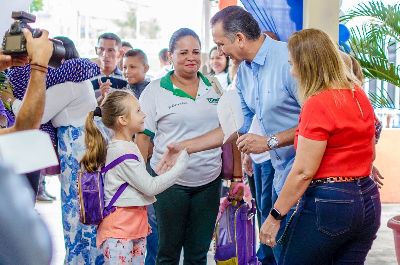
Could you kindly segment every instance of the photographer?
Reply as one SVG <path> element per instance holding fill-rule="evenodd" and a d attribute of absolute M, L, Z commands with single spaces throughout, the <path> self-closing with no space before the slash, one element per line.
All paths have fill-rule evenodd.
<path fill-rule="evenodd" d="M 0 163 L 0 217 L 0 238 L 2 239 L 0 243 L 0 264 L 50 264 L 52 250 L 51 245 L 50 235 L 45 225 L 36 212 L 33 207 L 27 183 L 22 177 L 15 174 Z M 53 44 L 48 38 L 48 32 L 45 30 L 40 38 L 33 38 L 29 30 L 24 29 L 23 32 L 27 42 L 27 47 L 28 57 L 16 59 L 5 55 L 0 51 L 0 70 L 4 70 L 12 66 L 18 66 L 30 62 L 32 70 L 27 91 L 23 101 L 21 109 L 16 118 L 15 125 L 9 128 L 0 129 L 0 134 L 5 134 L 25 130 L 38 128 L 40 124 L 44 108 L 45 96 L 45 79 L 48 63 L 53 51 Z"/>
<path fill-rule="evenodd" d="M 53 51 L 53 44 L 48 38 L 48 32 L 44 30 L 40 38 L 33 38 L 31 32 L 26 29 L 22 29 L 27 42 L 27 47 L 28 57 L 19 58 L 17 59 L 7 55 L 0 54 L 0 70 L 4 70 L 11 66 L 18 66 L 28 62 L 30 62 L 32 70 L 28 87 L 20 110 L 16 118 L 15 124 L 11 128 L 0 129 L 0 135 L 20 131 L 39 128 L 44 109 L 45 101 L 45 80 L 48 64 Z M 3 93 L 1 90 L 0 94 Z"/>

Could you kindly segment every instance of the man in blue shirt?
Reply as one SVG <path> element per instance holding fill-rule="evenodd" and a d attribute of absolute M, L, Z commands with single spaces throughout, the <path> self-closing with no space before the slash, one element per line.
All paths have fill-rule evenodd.
<path fill-rule="evenodd" d="M 272 200 L 275 201 L 293 164 L 295 153 L 293 145 L 295 131 L 300 111 L 300 106 L 298 101 L 296 84 L 290 73 L 290 68 L 286 43 L 273 40 L 269 36 L 262 34 L 256 20 L 245 10 L 237 6 L 232 6 L 219 11 L 211 20 L 213 38 L 221 54 L 242 62 L 239 67 L 237 75 L 236 88 L 241 99 L 241 103 L 244 116 L 244 125 L 239 131 L 242 135 L 237 141 L 239 150 L 247 154 L 252 153 L 256 154 L 269 151 L 275 172 L 273 183 Z M 260 125 L 262 135 L 248 133 L 253 118 L 257 119 Z M 275 257 L 278 262 L 280 254 L 280 248 L 274 248 Z M 272 264 L 266 261 L 267 257 L 262 257 L 258 254 L 264 264 Z M 269 213 L 263 213 L 262 223 Z M 263 199 L 271 200 L 271 197 Z"/>

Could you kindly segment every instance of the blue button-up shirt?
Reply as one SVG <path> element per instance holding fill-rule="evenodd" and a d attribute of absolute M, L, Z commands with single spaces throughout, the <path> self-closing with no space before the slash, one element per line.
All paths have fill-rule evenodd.
<path fill-rule="evenodd" d="M 236 85 L 241 101 L 244 118 L 244 126 L 238 131 L 241 133 L 247 133 L 254 116 L 258 119 L 262 130 L 265 136 L 269 136 L 297 126 L 301 107 L 298 100 L 296 83 L 290 73 L 290 66 L 288 62 L 288 56 L 287 43 L 275 41 L 267 36 L 252 62 L 242 62 L 239 66 Z M 278 195 L 281 190 L 285 180 L 293 164 L 295 155 L 295 150 L 293 145 L 271 150 L 271 161 L 275 170 L 275 174 L 273 184 Z"/>

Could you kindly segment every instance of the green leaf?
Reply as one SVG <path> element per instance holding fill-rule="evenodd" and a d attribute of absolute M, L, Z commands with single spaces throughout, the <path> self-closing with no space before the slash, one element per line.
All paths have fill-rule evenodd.
<path fill-rule="evenodd" d="M 389 61 L 388 54 L 388 48 L 393 49 L 393 45 L 400 42 L 400 4 L 390 5 L 386 5 L 379 1 L 371 1 L 366 3 L 361 3 L 351 10 L 345 15 L 340 18 L 340 22 L 347 22 L 354 18 L 363 17 L 369 18 L 361 27 L 354 27 L 350 29 L 351 33 L 351 37 L 349 42 L 353 55 L 359 62 L 363 70 L 364 74 L 367 78 L 385 81 L 400 88 L 400 66 L 394 62 Z M 378 95 L 374 93 L 370 93 L 369 95 L 375 107 L 394 107 L 393 100 L 384 96 Z M 380 93 L 384 95 L 387 93 Z"/>
<path fill-rule="evenodd" d="M 43 0 L 32 0 L 32 2 L 30 6 L 30 11 L 33 12 L 41 11 L 43 8 Z"/>
<path fill-rule="evenodd" d="M 374 108 L 387 108 L 394 109 L 395 107 L 395 105 L 393 101 L 390 96 L 382 95 L 378 95 L 378 94 L 373 92 L 369 92 L 368 94 L 370 101 Z M 386 92 L 388 92 L 384 89 L 381 89 Z"/>

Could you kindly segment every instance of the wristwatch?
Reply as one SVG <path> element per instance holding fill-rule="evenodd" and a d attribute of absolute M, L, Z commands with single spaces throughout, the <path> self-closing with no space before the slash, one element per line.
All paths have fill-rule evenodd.
<path fill-rule="evenodd" d="M 285 215 L 282 216 L 280 212 L 275 208 L 272 208 L 270 212 L 271 216 L 276 220 L 281 220 L 285 218 L 287 216 Z"/>
<path fill-rule="evenodd" d="M 267 146 L 268 146 L 270 150 L 276 149 L 278 147 L 279 143 L 278 139 L 275 135 L 271 135 L 267 140 Z"/>

